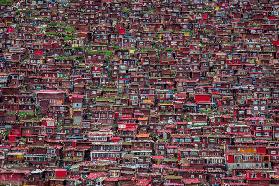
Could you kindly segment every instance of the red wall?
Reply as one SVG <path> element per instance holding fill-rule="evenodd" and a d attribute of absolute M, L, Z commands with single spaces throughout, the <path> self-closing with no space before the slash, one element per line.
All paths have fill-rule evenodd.
<path fill-rule="evenodd" d="M 10 143 L 16 142 L 16 135 L 11 135 L 11 133 L 8 137 Z"/>
<path fill-rule="evenodd" d="M 209 95 L 195 95 L 195 101 L 196 103 L 205 102 L 211 102 L 211 96 Z"/>
<path fill-rule="evenodd" d="M 55 172 L 55 177 L 58 178 L 65 178 L 67 175 L 67 170 L 65 169 L 56 169 Z"/>
<path fill-rule="evenodd" d="M 234 163 L 234 155 L 228 155 L 227 158 L 227 163 Z"/>
<path fill-rule="evenodd" d="M 258 147 L 256 148 L 257 154 L 266 154 L 266 147 Z"/>

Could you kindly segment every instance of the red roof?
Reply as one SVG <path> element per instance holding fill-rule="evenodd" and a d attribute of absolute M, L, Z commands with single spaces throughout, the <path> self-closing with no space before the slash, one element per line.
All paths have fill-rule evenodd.
<path fill-rule="evenodd" d="M 198 103 L 211 103 L 211 95 L 205 94 L 198 94 L 200 95 L 195 95 L 195 102 Z"/>
<path fill-rule="evenodd" d="M 92 172 L 94 173 L 90 173 L 87 178 L 88 179 L 94 180 L 95 179 L 101 177 L 103 177 L 107 174 L 104 172 Z"/>
<path fill-rule="evenodd" d="M 121 138 L 116 136 L 115 136 L 111 138 L 112 143 L 113 142 L 117 142 L 121 140 Z"/>
<path fill-rule="evenodd" d="M 130 178 L 124 177 L 119 177 L 115 178 L 109 177 L 111 178 L 106 178 L 105 181 L 110 182 L 123 181 L 130 180 Z"/>
<path fill-rule="evenodd" d="M 34 55 L 41 56 L 43 55 L 43 51 L 41 50 L 35 50 L 34 53 Z"/>
<path fill-rule="evenodd" d="M 147 185 L 151 184 L 151 179 L 142 179 L 138 181 L 136 185 L 139 186 L 149 186 Z"/>
<path fill-rule="evenodd" d="M 183 179 L 182 181 L 186 184 L 196 184 L 200 183 L 200 180 L 198 178 L 195 178 L 191 179 Z"/>
<path fill-rule="evenodd" d="M 14 32 L 15 29 L 13 27 L 9 27 L 7 30 L 8 33 L 10 33 Z"/>
<path fill-rule="evenodd" d="M 158 160 L 164 159 L 164 156 L 152 156 L 152 159 L 160 159 Z"/>

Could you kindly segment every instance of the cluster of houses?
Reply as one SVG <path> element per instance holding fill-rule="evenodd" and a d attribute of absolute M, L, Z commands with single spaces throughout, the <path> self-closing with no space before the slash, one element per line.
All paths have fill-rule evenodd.
<path fill-rule="evenodd" d="M 0 185 L 56 186 L 60 185 L 125 186 L 260 186 L 279 185 L 279 40 L 278 36 L 279 2 L 272 0 L 131 0 L 0 0 Z"/>

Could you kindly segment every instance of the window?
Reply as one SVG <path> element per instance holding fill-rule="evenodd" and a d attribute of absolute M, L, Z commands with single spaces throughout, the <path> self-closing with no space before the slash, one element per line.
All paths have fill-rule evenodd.
<path fill-rule="evenodd" d="M 76 134 L 80 133 L 79 132 L 79 129 L 75 129 L 74 132 Z"/>
<path fill-rule="evenodd" d="M 83 155 L 83 153 L 82 152 L 78 152 L 75 154 L 79 157 L 82 157 Z"/>
<path fill-rule="evenodd" d="M 194 142 L 200 142 L 200 138 L 198 137 L 194 137 Z"/>
<path fill-rule="evenodd" d="M 260 103 L 265 104 L 266 104 L 266 101 L 263 101 Z"/>
<path fill-rule="evenodd" d="M 55 149 L 48 149 L 48 153 L 51 154 L 55 154 Z"/>
<path fill-rule="evenodd" d="M 248 159 L 248 156 L 245 156 L 244 154 L 243 159 L 245 161 L 249 160 Z"/>
<path fill-rule="evenodd" d="M 157 147 L 159 148 L 157 149 L 163 150 L 165 148 L 163 147 L 165 146 L 161 145 Z"/>
<path fill-rule="evenodd" d="M 213 138 L 209 139 L 209 142 L 214 143 L 215 141 L 215 139 L 211 139 Z"/>
<path fill-rule="evenodd" d="M 264 132 L 264 136 L 269 136 L 269 132 Z"/>
<path fill-rule="evenodd" d="M 262 130 L 262 128 L 260 127 L 256 127 L 256 130 Z"/>
<path fill-rule="evenodd" d="M 266 126 L 265 125 L 264 130 L 271 130 L 271 126 Z"/>
<path fill-rule="evenodd" d="M 274 150 L 273 150 L 269 152 L 271 153 L 269 154 L 274 155 L 278 153 Z"/>

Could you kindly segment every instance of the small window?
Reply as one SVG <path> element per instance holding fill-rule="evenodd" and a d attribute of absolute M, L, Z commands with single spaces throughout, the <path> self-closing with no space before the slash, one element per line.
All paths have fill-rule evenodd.
<path fill-rule="evenodd" d="M 254 173 L 252 173 L 251 176 L 251 178 L 256 178 L 256 174 Z"/>
<path fill-rule="evenodd" d="M 262 130 L 262 127 L 256 127 L 256 130 Z"/>
<path fill-rule="evenodd" d="M 83 153 L 81 152 L 77 152 L 76 156 L 77 155 L 79 157 L 83 156 Z"/>
<path fill-rule="evenodd" d="M 271 153 L 269 154 L 273 155 L 277 154 L 277 151 L 273 150 L 269 152 Z"/>

